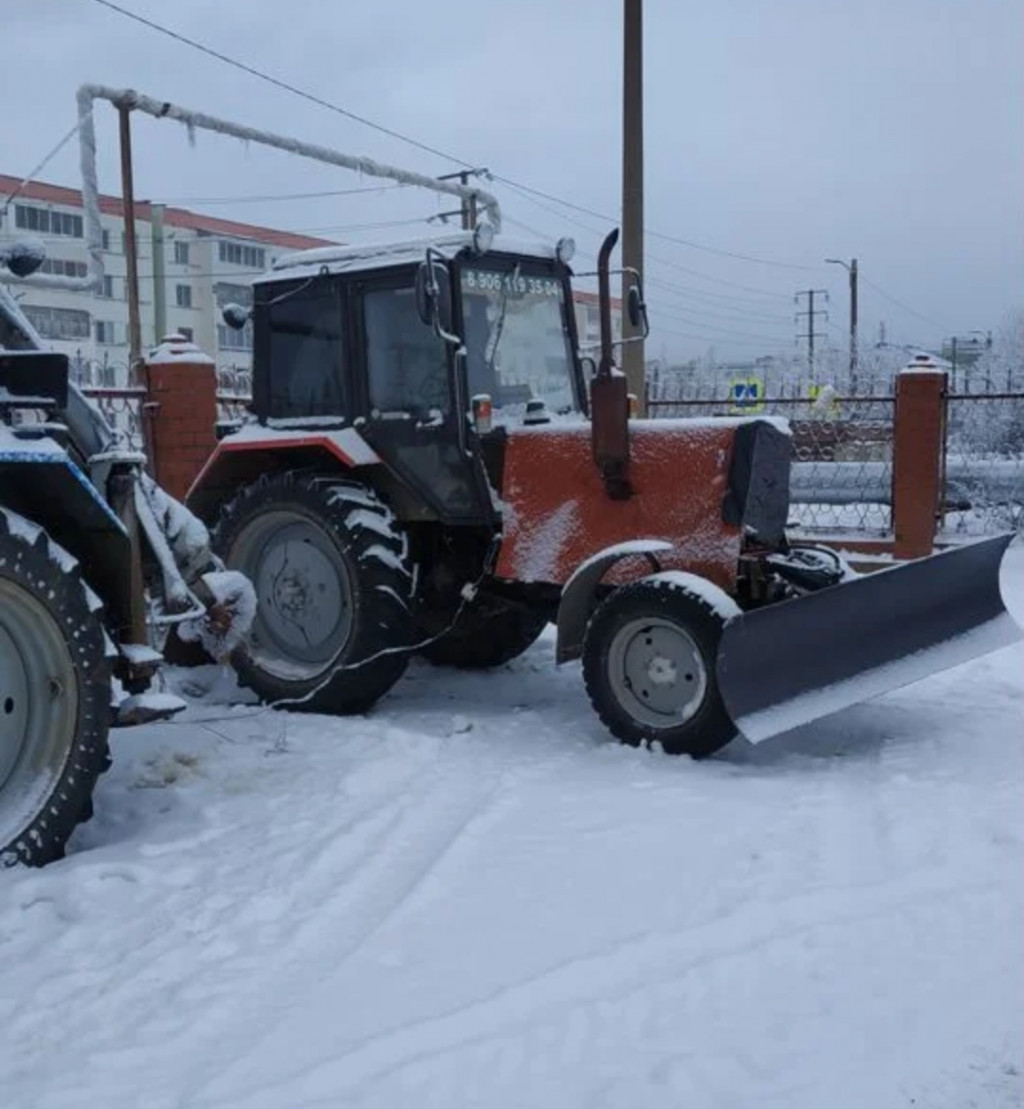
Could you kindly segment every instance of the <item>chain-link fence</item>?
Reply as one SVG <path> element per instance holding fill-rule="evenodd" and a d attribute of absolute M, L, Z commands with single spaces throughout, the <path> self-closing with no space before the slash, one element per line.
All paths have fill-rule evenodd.
<path fill-rule="evenodd" d="M 800 529 L 817 534 L 852 530 L 871 535 L 886 535 L 891 529 L 891 506 L 894 397 L 890 394 L 863 394 L 843 397 L 824 387 L 811 399 L 807 385 L 794 385 L 790 396 L 724 397 L 709 390 L 703 395 L 678 395 L 670 399 L 648 399 L 648 413 L 655 418 L 706 416 L 770 415 L 788 419 L 793 441 L 793 466 L 791 476 L 791 522 Z M 701 383 L 697 382 L 681 393 L 699 393 Z"/>
<path fill-rule="evenodd" d="M 1023 379 L 1019 387 L 1003 390 L 953 393 L 948 397 L 945 466 L 946 497 L 943 530 L 948 534 L 979 535 L 1008 530 L 1024 530 L 1024 383 Z M 1011 377 L 1008 386 L 1017 384 Z"/>

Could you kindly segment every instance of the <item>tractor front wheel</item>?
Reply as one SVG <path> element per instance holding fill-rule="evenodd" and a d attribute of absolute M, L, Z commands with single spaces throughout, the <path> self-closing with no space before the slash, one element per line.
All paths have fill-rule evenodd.
<path fill-rule="evenodd" d="M 716 660 L 719 641 L 727 616 L 726 606 L 716 607 L 702 591 L 666 575 L 644 579 L 613 591 L 590 618 L 583 646 L 583 675 L 588 694 L 597 713 L 612 733 L 623 742 L 635 746 L 657 741 L 666 753 L 706 757 L 724 747 L 738 732 L 727 713 L 717 685 Z"/>
<path fill-rule="evenodd" d="M 363 713 L 392 687 L 407 667 L 414 576 L 405 533 L 387 506 L 367 487 L 339 477 L 287 471 L 263 478 L 243 490 L 223 511 L 213 535 L 213 547 L 229 568 L 243 572 L 256 587 L 257 609 L 247 650 L 238 652 L 234 664 L 241 684 L 254 690 L 262 700 L 290 709 L 338 714 Z"/>

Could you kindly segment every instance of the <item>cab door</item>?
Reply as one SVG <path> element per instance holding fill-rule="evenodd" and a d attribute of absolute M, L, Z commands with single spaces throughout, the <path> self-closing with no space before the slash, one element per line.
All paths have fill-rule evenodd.
<path fill-rule="evenodd" d="M 422 322 L 416 307 L 414 270 L 357 281 L 352 289 L 353 333 L 357 338 L 359 363 L 364 367 L 366 426 L 361 429 L 375 450 L 444 523 L 494 525 L 496 518 L 473 429 L 467 429 L 469 452 L 460 447 L 457 420 L 466 416 L 457 412 L 454 386 L 455 360 L 451 347 Z"/>

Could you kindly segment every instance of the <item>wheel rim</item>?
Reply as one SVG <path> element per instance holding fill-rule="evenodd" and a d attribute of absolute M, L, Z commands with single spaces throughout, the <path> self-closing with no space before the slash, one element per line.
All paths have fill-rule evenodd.
<path fill-rule="evenodd" d="M 0 847 L 31 821 L 59 779 L 71 748 L 77 726 L 79 703 L 78 677 L 61 628 L 45 606 L 20 585 L 0 577 L 0 813 L 5 814 L 0 829 Z"/>
<path fill-rule="evenodd" d="M 352 579 L 346 560 L 327 533 L 313 521 L 295 512 L 277 511 L 262 516 L 242 529 L 228 562 L 251 578 L 259 601 L 251 635 L 251 658 L 269 673 L 283 680 L 305 680 L 322 674 L 345 647 L 352 633 L 354 608 Z"/>
<path fill-rule="evenodd" d="M 694 640 L 682 626 L 664 618 L 640 618 L 626 623 L 614 635 L 609 645 L 608 672 L 610 687 L 621 706 L 637 721 L 656 730 L 674 728 L 692 719 L 703 704 L 708 688 L 708 675 L 703 656 Z"/>

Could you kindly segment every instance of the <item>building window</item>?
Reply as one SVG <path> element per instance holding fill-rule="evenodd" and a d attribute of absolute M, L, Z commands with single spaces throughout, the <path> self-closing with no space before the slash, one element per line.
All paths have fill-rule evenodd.
<path fill-rule="evenodd" d="M 176 264 L 185 265 L 189 265 L 189 243 L 180 241 L 174 242 L 174 260 Z"/>
<path fill-rule="evenodd" d="M 246 351 L 251 350 L 253 344 L 252 325 L 250 321 L 240 330 L 233 329 L 224 324 L 218 324 L 217 330 L 218 338 L 218 345 L 221 350 Z"/>
<path fill-rule="evenodd" d="M 252 307 L 253 297 L 251 286 L 222 282 L 215 285 L 215 295 L 217 307 L 222 308 L 229 304 L 235 304 L 247 308 Z"/>
<path fill-rule="evenodd" d="M 22 305 L 22 311 L 39 334 L 44 338 L 61 340 L 72 339 L 88 339 L 90 332 L 90 317 L 88 311 L 33 305 Z"/>
<path fill-rule="evenodd" d="M 87 267 L 84 262 L 47 258 L 42 263 L 38 272 L 70 277 L 85 277 L 87 273 Z"/>
<path fill-rule="evenodd" d="M 15 205 L 15 223 L 18 228 L 52 235 L 79 238 L 83 238 L 83 216 L 58 212 L 27 205 Z"/>
<path fill-rule="evenodd" d="M 107 228 L 101 231 L 101 240 L 102 250 L 105 252 L 111 252 L 111 244 L 110 232 Z"/>
<path fill-rule="evenodd" d="M 190 327 L 177 327 L 176 330 L 187 342 L 194 342 L 194 330 Z"/>
<path fill-rule="evenodd" d="M 178 284 L 176 287 L 176 303 L 179 308 L 192 308 L 192 289 L 190 285 L 184 284 Z"/>
<path fill-rule="evenodd" d="M 96 343 L 100 345 L 117 345 L 116 330 L 116 326 L 114 322 L 97 320 L 95 323 L 95 335 Z"/>
<path fill-rule="evenodd" d="M 114 297 L 113 284 L 113 276 L 105 274 L 103 278 L 103 285 L 99 295 L 104 298 L 111 299 Z"/>
<path fill-rule="evenodd" d="M 219 244 L 219 262 L 239 265 L 243 265 L 250 269 L 261 270 L 265 269 L 266 249 L 243 245 L 236 242 L 221 240 Z"/>

